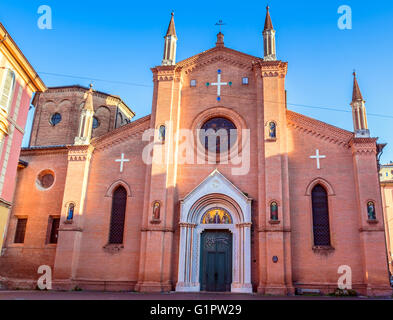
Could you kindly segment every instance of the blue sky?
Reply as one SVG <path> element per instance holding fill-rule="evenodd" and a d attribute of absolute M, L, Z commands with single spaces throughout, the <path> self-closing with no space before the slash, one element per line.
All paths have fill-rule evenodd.
<path fill-rule="evenodd" d="M 0 19 L 36 70 L 40 73 L 47 86 L 78 84 L 88 86 L 90 79 L 102 79 L 107 81 L 93 81 L 95 89 L 120 96 L 137 114 L 135 119 L 150 113 L 152 97 L 152 76 L 150 68 L 161 63 L 163 47 L 163 40 L 170 17 L 170 12 L 174 9 L 178 43 L 177 61 L 182 60 L 214 46 L 218 29 L 214 25 L 220 18 L 227 24 L 223 29 L 226 46 L 252 55 L 261 56 L 263 52 L 261 33 L 264 25 L 266 1 L 173 1 L 169 3 L 165 1 L 106 1 L 0 0 Z M 287 83 L 289 109 L 293 110 L 348 130 L 352 130 L 352 118 L 349 105 L 352 91 L 352 71 L 356 69 L 361 90 L 366 101 L 370 131 L 379 141 L 388 143 L 382 158 L 383 162 L 393 161 L 393 137 L 391 127 L 393 120 L 393 0 L 366 1 L 362 0 L 296 1 L 270 0 L 271 14 L 274 26 L 277 32 L 277 48 L 278 58 L 289 62 Z M 42 30 L 37 27 L 38 14 L 37 10 L 40 5 L 48 5 L 52 8 L 53 30 Z M 336 12 L 341 5 L 349 5 L 352 10 L 352 30 L 341 30 L 336 26 L 340 15 Z M 51 73 L 84 77 L 88 79 L 53 76 L 46 73 Z M 320 109 L 314 107 L 332 108 L 343 112 Z M 113 83 L 124 82 L 129 84 Z"/>

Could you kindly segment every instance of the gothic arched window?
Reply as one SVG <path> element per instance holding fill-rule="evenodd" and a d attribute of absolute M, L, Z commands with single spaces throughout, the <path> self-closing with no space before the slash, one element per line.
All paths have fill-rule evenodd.
<path fill-rule="evenodd" d="M 326 191 L 324 187 L 318 184 L 312 189 L 312 209 L 313 223 L 314 245 L 317 246 L 330 246 L 330 234 L 329 219 L 328 200 L 328 196 Z"/>
<path fill-rule="evenodd" d="M 215 117 L 205 122 L 201 128 L 201 133 L 200 138 L 202 143 L 208 151 L 218 153 L 222 152 L 226 152 L 235 144 L 237 137 L 237 129 L 233 122 L 225 118 L 221 117 Z"/>
<path fill-rule="evenodd" d="M 68 207 L 67 217 L 67 221 L 69 221 L 73 220 L 75 206 L 72 202 Z"/>
<path fill-rule="evenodd" d="M 10 105 L 10 104 L 14 90 L 15 82 L 15 73 L 11 70 L 10 71 L 9 68 L 5 74 L 3 82 L 0 84 L 2 85 L 0 93 L 0 107 L 4 108 L 7 112 L 8 112 Z"/>
<path fill-rule="evenodd" d="M 123 242 L 125 215 L 127 195 L 127 192 L 125 188 L 120 185 L 113 193 L 112 206 L 110 226 L 109 239 L 109 244 L 122 244 Z"/>

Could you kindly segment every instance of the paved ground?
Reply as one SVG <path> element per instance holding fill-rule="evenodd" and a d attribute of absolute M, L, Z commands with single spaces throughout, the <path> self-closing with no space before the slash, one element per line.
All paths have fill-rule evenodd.
<path fill-rule="evenodd" d="M 287 297 L 283 296 L 265 296 L 257 294 L 241 294 L 219 293 L 145 293 L 123 292 L 106 292 L 84 291 L 76 292 L 70 291 L 26 291 L 19 290 L 15 291 L 0 291 L 0 300 L 162 300 L 245 300 L 317 300 L 321 299 L 326 300 L 332 300 L 343 299 L 350 300 L 371 299 L 366 297 L 343 297 L 339 298 L 322 296 L 318 297 L 312 296 L 291 296 Z M 380 297 L 381 300 L 393 300 L 392 297 Z"/>

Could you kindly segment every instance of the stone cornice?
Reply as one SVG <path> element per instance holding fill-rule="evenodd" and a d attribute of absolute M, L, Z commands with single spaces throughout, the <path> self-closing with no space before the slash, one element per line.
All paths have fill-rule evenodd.
<path fill-rule="evenodd" d="M 377 138 L 356 138 L 354 137 L 351 142 L 351 143 L 356 144 L 370 144 L 375 145 L 377 140 L 379 139 Z"/>
<path fill-rule="evenodd" d="M 68 160 L 71 161 L 84 161 L 90 159 L 94 148 L 92 145 L 74 145 L 66 147 L 68 148 Z"/>
<path fill-rule="evenodd" d="M 98 150 L 102 150 L 106 148 L 120 143 L 134 137 L 138 137 L 139 138 L 144 131 L 150 129 L 150 115 L 149 115 L 142 118 L 132 122 L 119 128 L 99 137 L 92 139 L 91 144 Z"/>
<path fill-rule="evenodd" d="M 84 94 L 90 89 L 79 85 L 72 85 L 74 86 L 51 87 L 46 90 L 45 95 L 47 101 L 51 100 L 55 103 L 59 103 L 64 100 L 64 96 L 62 94 L 57 100 L 54 96 L 53 99 L 48 99 L 52 96 L 49 95 L 53 95 L 65 93 L 81 93 L 81 103 L 85 101 Z M 118 106 L 127 116 L 134 117 L 135 113 L 129 108 L 119 96 L 111 95 L 104 92 L 93 90 L 93 98 L 99 98 L 105 100 L 105 104 L 109 106 Z M 38 100 L 41 94 L 36 94 L 32 102 L 33 106 L 37 106 Z"/>
<path fill-rule="evenodd" d="M 142 227 L 141 230 L 141 232 L 147 232 L 151 231 L 156 232 L 170 232 L 174 233 L 174 229 L 166 227 Z"/>
<path fill-rule="evenodd" d="M 180 62 L 176 66 L 176 72 L 184 72 L 187 74 L 192 72 L 200 68 L 211 64 L 219 61 L 236 66 L 240 68 L 248 70 L 252 70 L 252 63 L 256 61 L 263 62 L 263 59 L 253 56 L 231 49 L 224 47 L 215 47 L 191 57 Z"/>
<path fill-rule="evenodd" d="M 26 148 L 22 148 L 21 151 L 20 156 L 33 156 L 38 155 L 59 154 L 64 154 L 68 153 L 68 149 L 66 145 L 62 146 L 38 146 Z"/>
<path fill-rule="evenodd" d="M 4 26 L 0 22 L 0 51 L 3 52 L 13 66 L 32 92 L 41 91 L 46 91 L 46 86 L 42 80 L 21 51 L 7 31 Z"/>
<path fill-rule="evenodd" d="M 268 226 L 266 227 L 262 227 L 258 229 L 258 232 L 291 232 L 291 228 L 287 227 L 272 227 Z"/>
<path fill-rule="evenodd" d="M 361 227 L 360 229 L 359 227 L 359 232 L 385 232 L 385 231 L 384 227 Z"/>
<path fill-rule="evenodd" d="M 338 145 L 340 145 L 346 148 L 350 148 L 350 142 L 353 137 L 353 133 L 314 119 L 308 117 L 289 110 L 287 110 L 287 126 L 303 132 L 303 133 L 311 135 Z"/>
<path fill-rule="evenodd" d="M 352 153 L 355 154 L 377 154 L 377 148 L 376 144 L 377 138 L 354 138 L 350 141 L 350 145 L 352 148 Z"/>
<path fill-rule="evenodd" d="M 196 70 L 204 67 L 216 62 L 222 62 L 242 69 L 251 71 L 258 67 L 263 71 L 263 75 L 267 77 L 271 76 L 272 77 L 276 76 L 285 77 L 287 70 L 287 62 L 277 61 L 264 61 L 262 58 L 250 55 L 231 49 L 224 47 L 215 47 L 213 48 L 181 61 L 174 66 L 158 66 L 152 69 L 154 76 L 154 81 L 171 81 L 177 78 L 180 73 L 188 74 Z"/>
<path fill-rule="evenodd" d="M 254 71 L 260 70 L 260 75 L 263 77 L 278 77 L 283 78 L 286 76 L 287 72 L 288 64 L 287 62 L 279 61 L 256 61 L 258 62 L 253 62 L 252 67 Z"/>
<path fill-rule="evenodd" d="M 186 222 L 180 222 L 179 225 L 179 227 L 189 227 L 194 228 L 198 225 L 196 224 Z"/>
<path fill-rule="evenodd" d="M 388 186 L 393 186 L 393 180 L 382 180 L 384 181 L 380 181 L 380 185 L 383 187 Z"/>

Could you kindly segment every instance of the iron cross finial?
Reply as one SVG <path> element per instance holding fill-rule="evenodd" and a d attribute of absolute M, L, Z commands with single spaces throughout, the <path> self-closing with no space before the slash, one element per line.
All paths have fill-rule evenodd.
<path fill-rule="evenodd" d="M 227 24 L 222 22 L 224 21 L 220 20 L 214 25 L 219 26 L 219 31 L 221 34 L 221 29 L 223 25 L 225 25 Z"/>

